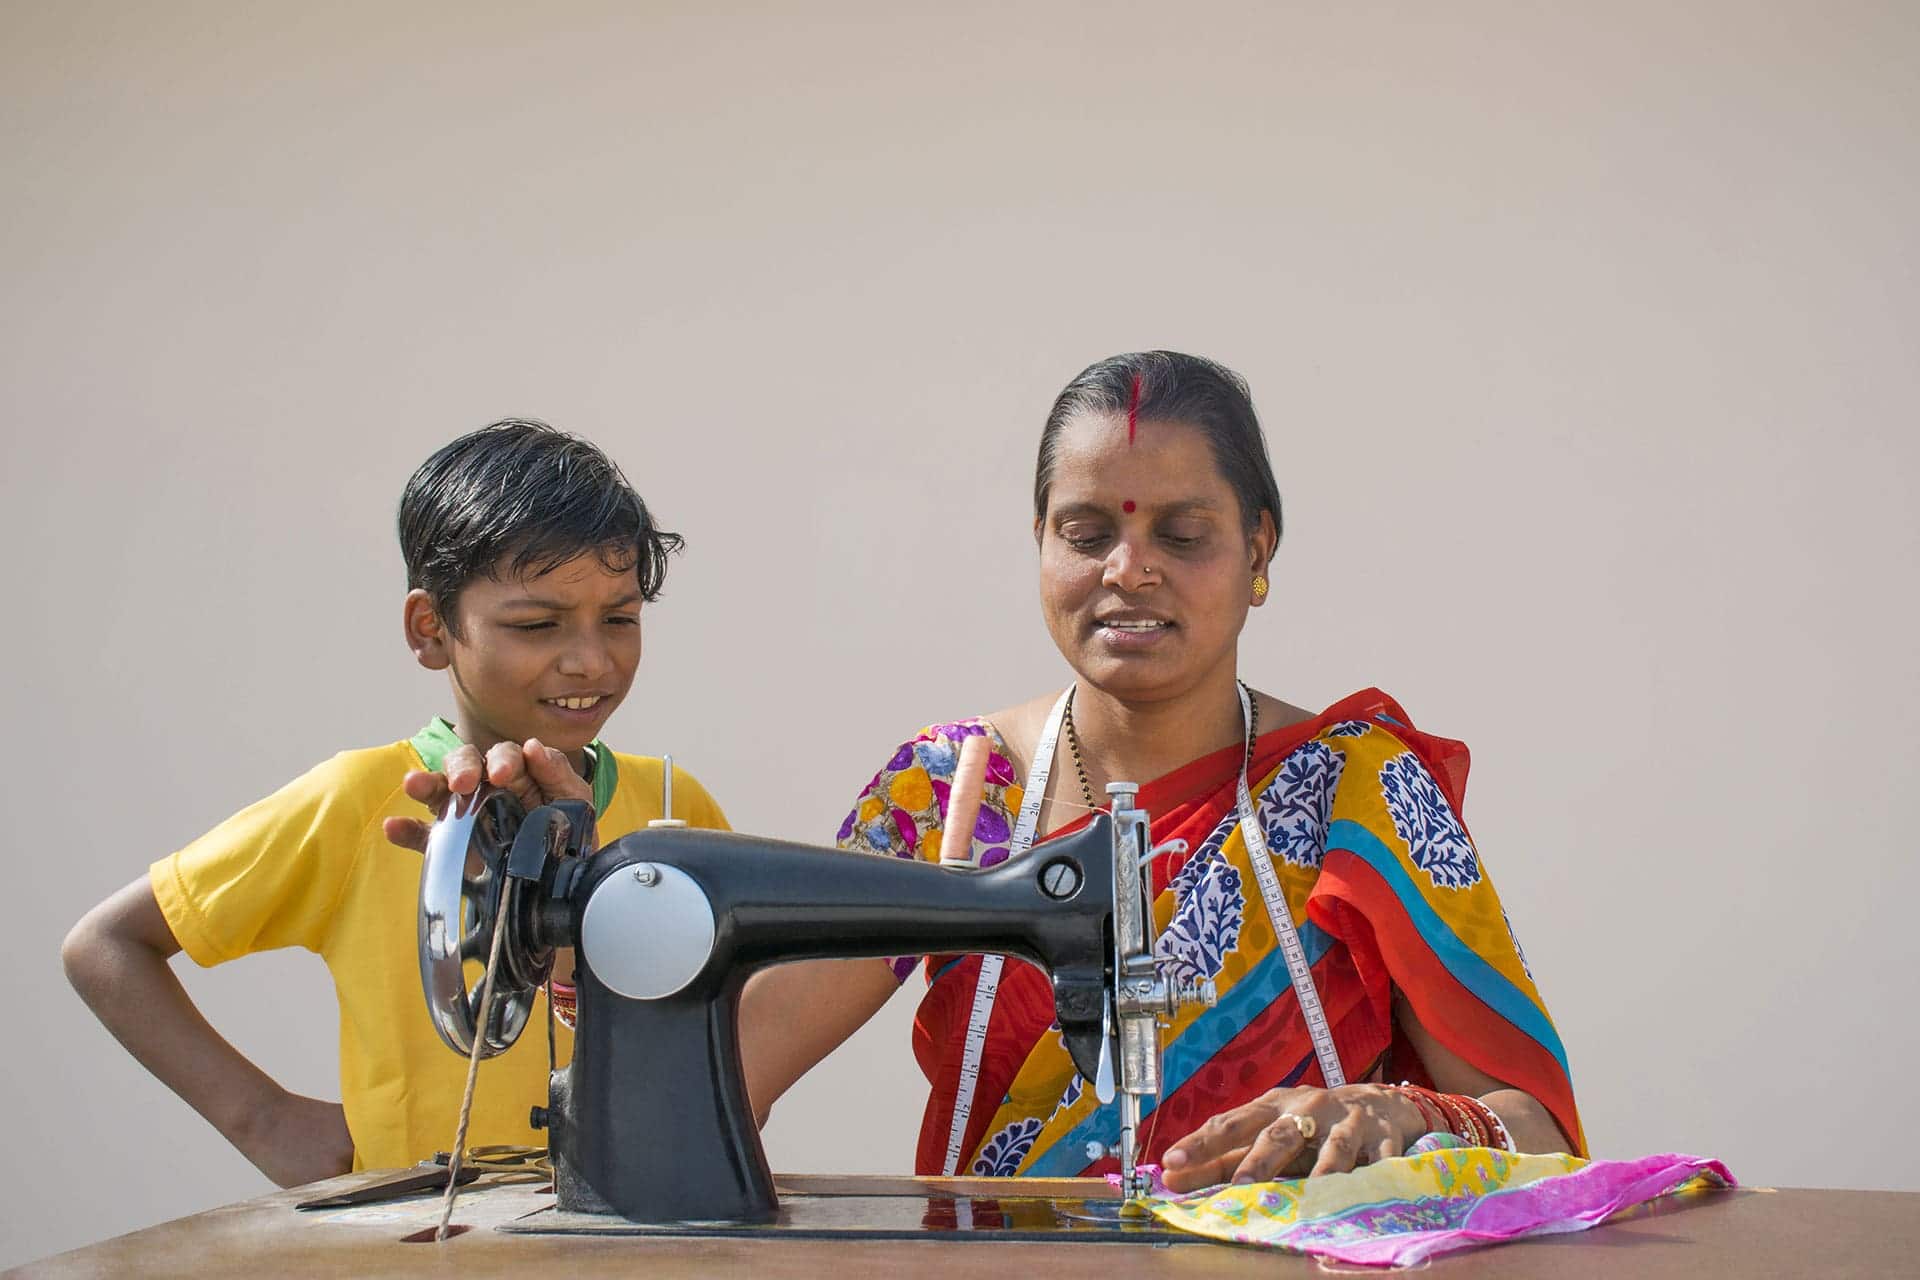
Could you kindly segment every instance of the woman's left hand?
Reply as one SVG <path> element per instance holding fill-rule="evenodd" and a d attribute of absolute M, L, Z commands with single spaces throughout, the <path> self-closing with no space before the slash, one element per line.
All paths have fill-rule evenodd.
<path fill-rule="evenodd" d="M 1182 1192 L 1226 1182 L 1247 1183 L 1306 1173 L 1313 1175 L 1348 1171 L 1361 1164 L 1396 1157 L 1427 1131 L 1419 1106 L 1402 1094 L 1381 1085 L 1351 1084 L 1331 1090 L 1304 1087 L 1275 1089 L 1238 1108 L 1220 1114 L 1167 1150 L 1162 1158 L 1163 1178 L 1170 1190 Z"/>

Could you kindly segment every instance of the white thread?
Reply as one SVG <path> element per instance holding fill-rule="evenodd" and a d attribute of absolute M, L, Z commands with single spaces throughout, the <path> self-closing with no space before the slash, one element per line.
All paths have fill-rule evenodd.
<path fill-rule="evenodd" d="M 434 1238 L 436 1243 L 445 1241 L 458 1189 L 458 1180 L 476 1087 L 478 1066 L 489 1023 L 494 993 L 494 983 L 504 932 L 504 923 L 509 912 L 513 886 L 509 880 L 503 887 L 490 945 L 490 953 L 483 981 L 480 1012 L 473 1038 L 466 1082 L 449 1163 L 448 1181 L 440 1219 Z M 504 876 L 504 864 L 499 872 Z"/>

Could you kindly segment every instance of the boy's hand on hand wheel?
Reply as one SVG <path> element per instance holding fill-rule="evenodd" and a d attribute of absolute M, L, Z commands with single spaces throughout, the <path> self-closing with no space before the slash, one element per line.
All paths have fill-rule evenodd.
<path fill-rule="evenodd" d="M 455 796 L 470 796 L 477 790 L 482 778 L 497 788 L 511 791 L 528 810 L 558 799 L 592 800 L 592 788 L 574 770 L 564 753 L 530 738 L 525 744 L 497 743 L 483 756 L 475 746 L 465 744 L 446 755 L 441 772 L 411 771 L 402 782 L 406 793 L 439 818 Z M 390 843 L 424 853 L 430 824 L 416 819 L 391 817 L 384 820 L 384 832 Z"/>

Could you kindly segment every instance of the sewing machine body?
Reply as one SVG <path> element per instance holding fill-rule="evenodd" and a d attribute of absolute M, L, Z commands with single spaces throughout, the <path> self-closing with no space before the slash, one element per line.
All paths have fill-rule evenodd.
<path fill-rule="evenodd" d="M 549 1113 L 557 1192 L 562 1210 L 617 1213 L 636 1222 L 692 1219 L 769 1220 L 777 1204 L 746 1092 L 736 1028 L 739 997 L 750 973 L 765 965 L 798 959 L 979 951 L 1019 955 L 1049 968 L 1068 1036 L 1097 1058 L 1104 989 L 1104 894 L 1085 888 L 1063 903 L 1047 897 L 1034 867 L 1013 865 L 963 875 L 929 864 L 840 854 L 724 833 L 678 828 L 636 832 L 600 850 L 569 898 L 579 1007 L 572 1064 L 554 1075 Z M 713 937 L 704 962 L 677 991 L 638 998 L 631 994 L 649 966 L 685 969 L 685 951 L 669 946 L 635 957 L 619 940 L 653 931 L 698 932 L 684 917 L 694 893 L 710 906 Z M 1098 829 L 1049 855 L 1048 865 L 1071 865 L 1084 882 L 1087 853 L 1109 846 L 1104 820 Z"/>
<path fill-rule="evenodd" d="M 506 980 L 505 1001 L 486 1022 L 483 1056 L 512 1044 L 557 946 L 574 947 L 578 1011 L 572 1062 L 553 1076 L 547 1109 L 559 1209 L 564 1213 L 614 1214 L 635 1223 L 772 1221 L 778 1205 L 746 1091 L 736 1025 L 740 997 L 749 975 L 762 967 L 801 959 L 988 952 L 1027 958 L 1050 973 L 1061 1032 L 1075 1063 L 1103 1100 L 1120 1099 L 1121 1140 L 1111 1151 L 1136 1190 L 1133 1138 L 1143 1100 L 1158 1090 L 1158 1023 L 1186 1000 L 1211 1000 L 1211 992 L 1170 984 L 1156 972 L 1142 866 L 1151 853 L 1146 816 L 1121 788 L 1111 814 L 1097 814 L 1085 829 L 990 869 L 959 869 L 672 825 L 638 831 L 595 851 L 591 808 L 566 802 L 519 815 L 510 797 L 492 795 L 473 836 L 452 828 L 438 853 L 431 841 L 422 892 L 422 977 L 436 1024 L 451 1047 L 464 1052 L 480 1024 L 478 993 L 459 990 L 458 960 L 486 957 L 483 941 L 495 918 L 506 916 L 498 972 Z"/>

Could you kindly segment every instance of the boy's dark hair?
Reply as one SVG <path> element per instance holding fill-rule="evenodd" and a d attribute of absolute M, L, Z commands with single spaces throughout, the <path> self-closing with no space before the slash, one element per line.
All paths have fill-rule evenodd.
<path fill-rule="evenodd" d="M 645 504 L 616 465 L 596 445 L 533 419 L 505 419 L 456 439 L 435 452 L 410 478 L 399 501 L 398 532 L 410 588 L 426 590 L 444 626 L 458 631 L 454 605 L 461 590 L 478 576 L 542 574 L 584 553 L 594 552 L 611 572 L 634 571 L 644 600 L 655 601 L 664 582 L 667 556 L 684 546 L 681 536 L 657 528 Z"/>

